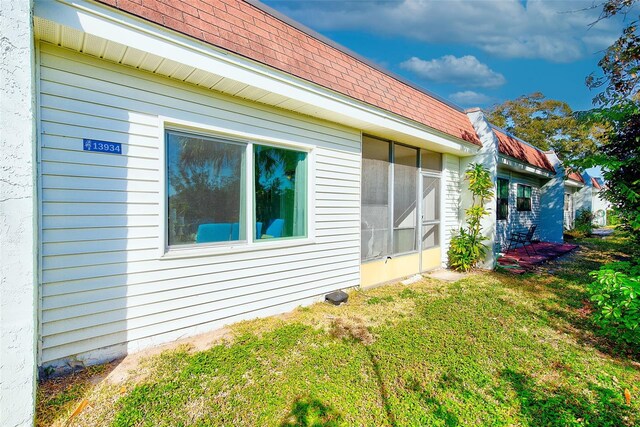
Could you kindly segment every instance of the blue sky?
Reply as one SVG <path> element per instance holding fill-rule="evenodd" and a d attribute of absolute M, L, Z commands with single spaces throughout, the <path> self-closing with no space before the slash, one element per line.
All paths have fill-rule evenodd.
<path fill-rule="evenodd" d="M 589 73 L 598 71 L 597 63 L 605 49 L 620 35 L 624 24 L 619 20 L 604 20 L 590 27 L 600 14 L 599 2 L 591 0 L 441 0 L 437 1 L 409 0 L 386 1 L 372 0 L 348 1 L 322 0 L 309 1 L 263 0 L 266 4 L 344 46 L 395 73 L 465 108 L 476 106 L 485 107 L 540 90 L 548 97 L 565 101 L 575 110 L 589 109 L 594 94 L 585 87 L 584 80 Z"/>

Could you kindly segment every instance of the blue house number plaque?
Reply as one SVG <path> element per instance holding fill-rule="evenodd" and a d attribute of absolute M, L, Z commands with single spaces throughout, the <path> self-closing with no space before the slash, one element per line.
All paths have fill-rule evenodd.
<path fill-rule="evenodd" d="M 83 139 L 83 151 L 89 151 L 100 152 L 114 154 L 122 154 L 122 144 L 120 143 L 104 141 L 89 139 Z"/>

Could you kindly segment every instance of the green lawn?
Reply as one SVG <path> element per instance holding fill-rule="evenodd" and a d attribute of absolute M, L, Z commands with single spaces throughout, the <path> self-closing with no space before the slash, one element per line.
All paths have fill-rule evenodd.
<path fill-rule="evenodd" d="M 397 284 L 366 291 L 352 292 L 348 304 L 339 308 L 320 303 L 285 316 L 242 323 L 233 327 L 233 337 L 203 352 L 191 352 L 185 346 L 145 361 L 125 384 L 89 386 L 81 381 L 68 386 L 82 392 L 67 400 L 64 388 L 47 392 L 46 383 L 39 394 L 39 419 L 42 425 L 65 421 L 82 397 L 91 403 L 71 424 L 91 426 L 240 426 L 359 426 L 476 425 L 623 426 L 640 424 L 640 356 L 629 349 L 617 348 L 592 333 L 585 286 L 589 281 L 588 272 L 607 260 L 624 255 L 625 240 L 615 237 L 608 239 L 582 239 L 580 252 L 544 268 L 548 271 L 518 277 L 499 273 L 478 273 L 453 284 L 428 279 L 409 286 Z M 624 389 L 631 390 L 631 405 L 625 404 Z"/>

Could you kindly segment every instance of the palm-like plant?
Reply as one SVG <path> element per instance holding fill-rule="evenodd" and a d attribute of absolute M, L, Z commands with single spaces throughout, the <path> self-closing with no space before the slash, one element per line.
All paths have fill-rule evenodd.
<path fill-rule="evenodd" d="M 489 214 L 485 206 L 486 201 L 493 196 L 493 182 L 489 171 L 480 164 L 476 163 L 471 163 L 465 173 L 465 178 L 468 182 L 469 189 L 472 195 L 472 205 L 465 210 L 467 226 L 462 228 L 452 237 L 448 253 L 449 265 L 452 269 L 463 271 L 468 271 L 477 265 L 486 255 L 487 248 L 483 242 L 487 239 L 483 236 L 481 227 L 482 218 Z"/>

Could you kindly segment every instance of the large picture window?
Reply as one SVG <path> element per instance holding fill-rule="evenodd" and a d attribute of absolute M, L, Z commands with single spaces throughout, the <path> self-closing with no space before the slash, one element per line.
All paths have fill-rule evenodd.
<path fill-rule="evenodd" d="M 531 186 L 526 185 L 518 184 L 517 189 L 517 211 L 531 211 L 531 193 L 532 189 Z"/>
<path fill-rule="evenodd" d="M 246 240 L 244 233 L 246 217 L 243 211 L 246 184 L 245 177 L 245 161 L 246 145 L 227 142 L 221 140 L 171 131 L 167 132 L 168 204 L 168 246 L 201 243 L 224 242 Z"/>
<path fill-rule="evenodd" d="M 307 161 L 308 154 L 303 151 L 260 145 L 249 142 L 239 142 L 169 129 L 166 133 L 167 196 L 167 246 L 208 245 L 302 237 L 307 237 L 308 174 Z M 253 166 L 247 169 L 247 150 L 252 150 L 254 159 Z M 253 182 L 253 197 L 247 197 L 248 182 Z"/>
<path fill-rule="evenodd" d="M 497 183 L 497 220 L 508 220 L 509 204 L 509 180 L 502 178 L 498 178 Z"/>

